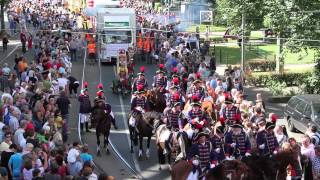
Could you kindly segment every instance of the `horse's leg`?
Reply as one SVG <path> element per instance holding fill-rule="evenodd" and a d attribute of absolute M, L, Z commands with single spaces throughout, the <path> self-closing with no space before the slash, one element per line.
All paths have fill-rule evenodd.
<path fill-rule="evenodd" d="M 140 159 L 142 157 L 143 145 L 143 136 L 141 135 L 139 135 L 139 152 L 138 155 Z"/>
<path fill-rule="evenodd" d="M 146 157 L 148 160 L 150 157 L 150 148 L 151 136 L 149 136 L 147 140 L 147 144 Z"/>
<path fill-rule="evenodd" d="M 130 153 L 133 153 L 133 142 L 134 134 L 132 129 L 133 128 L 129 126 L 130 142 Z"/>
<path fill-rule="evenodd" d="M 97 155 L 100 156 L 100 134 L 98 133 L 96 133 L 97 145 Z"/>
<path fill-rule="evenodd" d="M 106 149 L 106 153 L 109 154 L 110 153 L 108 147 L 109 141 L 108 137 L 109 139 L 110 129 L 109 127 L 108 130 L 105 132 L 104 137 L 104 148 Z"/>

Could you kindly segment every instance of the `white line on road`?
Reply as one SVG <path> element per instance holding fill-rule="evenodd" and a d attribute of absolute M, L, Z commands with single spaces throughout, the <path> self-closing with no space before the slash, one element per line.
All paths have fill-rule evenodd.
<path fill-rule="evenodd" d="M 129 147 L 128 150 L 130 150 L 130 145 L 131 143 L 129 135 L 129 129 L 127 123 L 127 119 L 126 112 L 124 106 L 123 99 L 121 95 L 119 95 L 119 98 L 121 110 L 123 112 L 122 114 L 122 118 L 125 128 L 125 130 L 128 142 Z M 141 172 L 141 169 L 137 159 L 135 155 L 136 154 L 132 154 L 132 156 L 136 170 L 139 172 Z M 114 70 L 115 77 L 117 77 L 116 68 L 117 67 L 113 66 L 113 72 Z"/>
<path fill-rule="evenodd" d="M 14 51 L 18 48 L 20 44 L 19 44 L 17 45 L 16 45 L 14 49 L 4 58 L 0 60 L 0 62 L 2 62 L 8 58 L 11 54 L 13 54 Z"/>

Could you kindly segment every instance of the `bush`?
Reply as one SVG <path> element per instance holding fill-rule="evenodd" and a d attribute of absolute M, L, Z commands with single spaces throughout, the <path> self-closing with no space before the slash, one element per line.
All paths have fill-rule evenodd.
<path fill-rule="evenodd" d="M 309 71 L 308 73 L 304 72 L 305 73 L 286 73 L 280 74 L 276 73 L 260 74 L 254 75 L 256 74 L 252 74 L 249 76 L 247 78 L 248 83 L 255 86 L 269 86 L 267 85 L 271 82 L 274 82 L 285 83 L 286 87 L 295 86 L 299 86 L 305 82 L 307 81 L 305 80 L 311 76 L 311 74 Z"/>
<path fill-rule="evenodd" d="M 304 82 L 303 80 L 303 85 L 305 93 L 312 94 L 320 94 L 320 59 L 317 59 L 317 62 L 313 72 L 312 72 L 311 76 L 309 76 Z"/>
<path fill-rule="evenodd" d="M 269 61 L 265 60 L 263 61 L 259 61 L 255 60 L 257 61 L 248 61 L 247 64 L 249 68 L 253 71 L 259 71 L 263 72 L 270 71 L 274 71 L 276 68 L 276 61 Z"/>
<path fill-rule="evenodd" d="M 269 81 L 267 84 L 269 90 L 271 91 L 272 95 L 276 96 L 280 96 L 284 95 L 284 89 L 287 87 L 285 82 L 280 83 L 279 81 Z"/>

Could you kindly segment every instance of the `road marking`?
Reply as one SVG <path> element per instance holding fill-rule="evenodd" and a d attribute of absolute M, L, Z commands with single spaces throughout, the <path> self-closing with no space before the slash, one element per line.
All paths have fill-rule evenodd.
<path fill-rule="evenodd" d="M 14 51 L 18 49 L 16 48 L 18 48 L 20 44 L 19 44 L 17 45 L 16 45 L 14 49 L 8 54 L 7 55 L 6 57 L 0 60 L 0 62 L 2 62 L 8 58 L 11 54 L 13 54 Z"/>
<path fill-rule="evenodd" d="M 119 98 L 121 110 L 123 112 L 122 114 L 122 118 L 125 128 L 125 132 L 127 132 L 126 134 L 129 147 L 128 149 L 130 150 L 130 145 L 131 143 L 129 135 L 129 129 L 127 123 L 127 117 L 125 111 L 126 113 L 124 106 L 123 99 L 121 95 L 119 95 Z M 132 156 L 134 163 L 134 165 L 138 173 L 139 172 L 140 174 L 141 170 L 141 169 L 137 159 L 135 155 L 135 153 L 133 153 Z M 116 68 L 117 67 L 113 66 L 113 69 L 115 77 L 117 77 Z"/>

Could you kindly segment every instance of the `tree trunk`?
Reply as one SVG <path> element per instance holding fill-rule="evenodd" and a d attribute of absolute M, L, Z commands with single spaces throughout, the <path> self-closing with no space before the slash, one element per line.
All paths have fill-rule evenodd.
<path fill-rule="evenodd" d="M 0 5 L 0 11 L 1 25 L 1 31 L 4 31 L 5 30 L 5 26 L 4 13 L 4 6 L 2 5 Z"/>
<path fill-rule="evenodd" d="M 279 73 L 283 73 L 284 68 L 284 64 L 283 59 L 284 61 L 283 54 L 283 44 L 281 39 L 281 35 L 280 32 L 277 36 L 277 46 L 276 61 L 276 72 Z"/>

